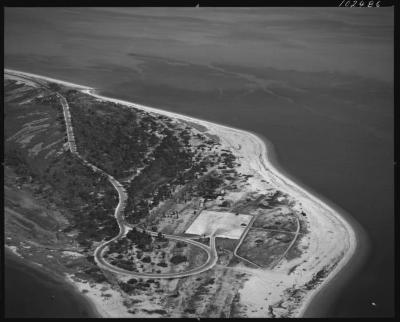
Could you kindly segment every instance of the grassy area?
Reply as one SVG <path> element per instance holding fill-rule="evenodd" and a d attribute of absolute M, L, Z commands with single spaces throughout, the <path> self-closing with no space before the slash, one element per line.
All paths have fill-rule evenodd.
<path fill-rule="evenodd" d="M 227 250 L 233 252 L 238 242 L 238 240 L 237 239 L 223 238 L 216 238 L 216 248 L 218 249 L 222 249 Z"/>
<path fill-rule="evenodd" d="M 263 267 L 271 267 L 282 255 L 288 247 L 294 236 L 294 234 L 288 233 L 281 233 L 266 231 L 254 230 L 250 229 L 238 251 L 238 255 L 243 257 Z"/>
<path fill-rule="evenodd" d="M 278 230 L 291 232 L 295 232 L 297 229 L 297 223 L 296 218 L 294 214 L 290 214 L 284 213 L 277 211 L 272 212 L 265 211 L 259 215 L 253 223 L 253 227 L 260 228 Z"/>
<path fill-rule="evenodd" d="M 51 91 L 41 88 L 34 88 L 13 82 L 5 81 L 5 96 L 7 100 L 4 107 L 6 124 L 5 135 L 5 165 L 15 172 L 15 186 L 28 188 L 34 192 L 35 198 L 43 199 L 54 207 L 63 211 L 68 218 L 70 226 L 65 228 L 65 232 L 76 231 L 78 235 L 78 242 L 83 246 L 90 247 L 93 241 L 98 241 L 104 238 L 111 238 L 118 230 L 113 214 L 118 198 L 116 191 L 106 178 L 94 173 L 79 160 L 62 146 L 65 135 L 65 129 L 61 105 L 59 101 Z"/>

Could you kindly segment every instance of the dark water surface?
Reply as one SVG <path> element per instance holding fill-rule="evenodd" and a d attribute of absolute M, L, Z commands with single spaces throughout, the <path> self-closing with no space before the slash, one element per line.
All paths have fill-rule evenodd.
<path fill-rule="evenodd" d="M 74 318 L 96 317 L 88 302 L 83 297 L 79 295 L 69 286 L 37 268 L 28 265 L 13 255 L 6 252 L 5 259 L 5 269 L 4 273 L 5 281 L 5 317 L 10 318 L 30 318 L 34 317 L 41 318 L 53 318 L 57 317 Z"/>
<path fill-rule="evenodd" d="M 165 12 L 146 10 L 105 10 L 53 9 L 50 14 L 44 10 L 7 8 L 5 15 L 5 67 L 44 75 L 94 87 L 103 95 L 123 99 L 252 131 L 266 137 L 274 145 L 277 161 L 286 172 L 346 212 L 368 235 L 360 241 L 362 248 L 358 251 L 349 274 L 340 274 L 333 283 L 342 287 L 330 292 L 328 288 L 319 294 L 314 306 L 325 307 L 319 315 L 353 317 L 394 316 L 394 182 L 393 83 L 391 74 L 381 72 L 393 70 L 393 58 L 389 53 L 393 51 L 393 10 L 360 11 L 310 10 L 231 10 L 227 15 L 219 10 L 201 11 L 189 19 L 184 11 Z M 279 54 L 292 56 L 279 64 Z M 305 64 L 311 57 L 315 64 Z M 347 64 L 345 70 L 340 67 L 342 62 Z M 284 61 L 291 64 L 286 70 Z"/>

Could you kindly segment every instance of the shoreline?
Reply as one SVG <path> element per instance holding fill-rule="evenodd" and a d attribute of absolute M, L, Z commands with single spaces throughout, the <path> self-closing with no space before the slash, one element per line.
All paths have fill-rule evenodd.
<path fill-rule="evenodd" d="M 321 317 L 314 315 L 313 310 L 320 311 L 320 307 L 316 309 L 312 306 L 317 306 L 315 302 L 323 302 L 317 304 L 327 307 L 331 305 L 324 303 L 327 299 L 317 298 L 315 296 L 325 293 L 322 297 L 326 297 L 328 292 L 331 296 L 330 298 L 336 299 L 340 291 L 344 286 L 345 282 L 358 271 L 361 269 L 362 264 L 365 260 L 370 244 L 368 235 L 362 226 L 346 211 L 299 180 L 294 177 L 279 165 L 278 158 L 273 143 L 266 138 L 253 132 L 247 131 L 262 140 L 265 146 L 265 153 L 267 161 L 267 165 L 275 170 L 275 174 L 285 177 L 297 187 L 306 192 L 307 195 L 313 197 L 315 202 L 320 199 L 319 204 L 329 209 L 332 213 L 337 215 L 337 218 L 341 219 L 353 234 L 353 247 L 350 252 L 346 253 L 335 268 L 329 274 L 318 287 L 307 295 L 300 309 L 299 317 Z M 338 280 L 338 285 L 332 285 L 332 280 Z"/>
<path fill-rule="evenodd" d="M 66 284 L 71 285 L 71 286 L 76 294 L 78 294 L 82 297 L 83 297 L 85 301 L 90 309 L 91 313 L 94 316 L 88 318 L 102 318 L 106 317 L 102 314 L 101 313 L 99 309 L 96 305 L 95 302 L 90 299 L 86 294 L 82 293 L 78 286 L 73 282 L 66 276 L 65 275 L 63 279 L 62 279 Z"/>
<path fill-rule="evenodd" d="M 297 182 L 284 170 L 280 171 L 280 167 L 274 164 L 274 151 L 272 143 L 256 134 L 251 132 L 193 117 L 126 101 L 108 97 L 96 94 L 95 89 L 77 84 L 62 81 L 52 78 L 8 69 L 4 69 L 5 72 L 25 75 L 79 89 L 80 91 L 98 99 L 115 103 L 135 108 L 149 112 L 163 115 L 180 120 L 186 120 L 204 126 L 209 130 L 221 129 L 248 139 L 257 147 L 257 153 L 259 153 L 259 160 L 255 156 L 256 161 L 261 163 L 257 164 L 263 170 L 269 172 L 281 183 L 285 186 L 298 193 L 320 207 L 325 209 L 346 229 L 349 240 L 349 246 L 345 253 L 334 268 L 319 286 L 307 294 L 298 310 L 298 316 L 303 316 L 314 299 L 316 295 L 325 288 L 333 279 L 338 277 L 339 272 L 345 273 L 343 269 L 349 265 L 352 258 L 356 251 L 360 249 L 363 233 L 362 228 L 350 215 L 335 205 L 330 205 L 330 202 L 302 184 Z M 353 223 L 353 227 L 350 223 Z"/>
<path fill-rule="evenodd" d="M 42 274 L 49 274 L 49 279 L 61 284 L 63 289 L 68 290 L 79 302 L 83 304 L 89 314 L 88 318 L 99 318 L 103 317 L 100 313 L 97 308 L 92 301 L 79 291 L 75 284 L 69 282 L 66 278 L 59 275 L 27 259 L 26 258 L 16 254 L 13 250 L 9 249 L 9 246 L 5 245 L 4 250 L 4 258 L 5 262 L 8 258 L 19 265 L 25 266 L 30 268 L 30 272 L 33 274 L 37 273 Z"/>
<path fill-rule="evenodd" d="M 325 279 L 326 283 L 323 283 L 315 290 L 302 311 L 301 317 L 321 317 L 321 313 L 332 309 L 332 302 L 337 299 L 339 293 L 345 286 L 346 281 L 356 274 L 361 268 L 368 254 L 370 246 L 369 236 L 361 224 L 356 221 L 348 212 L 330 200 L 320 194 L 303 182 L 295 177 L 285 169 L 280 166 L 279 161 L 279 157 L 273 143 L 264 136 L 251 131 L 244 130 L 259 137 L 266 146 L 266 152 L 268 161 L 277 171 L 292 181 L 298 186 L 320 200 L 344 218 L 352 228 L 355 233 L 356 243 L 353 254 L 350 256 L 350 260 L 343 264 L 343 269 L 339 269 L 336 273 L 331 276 L 331 280 Z M 327 304 L 327 298 L 334 299 Z M 329 283 L 334 280 L 337 280 L 337 284 Z M 320 309 L 322 305 L 325 309 Z M 317 294 L 319 297 L 315 298 Z"/>

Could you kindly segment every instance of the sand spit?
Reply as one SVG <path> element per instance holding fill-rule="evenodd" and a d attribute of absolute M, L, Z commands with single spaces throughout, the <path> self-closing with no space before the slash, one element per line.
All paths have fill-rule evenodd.
<path fill-rule="evenodd" d="M 17 77 L 28 77 L 41 79 L 45 81 L 55 83 L 69 87 L 76 89 L 86 90 L 91 88 L 87 86 L 84 86 L 64 81 L 52 78 L 34 74 L 25 72 L 23 72 L 5 68 L 3 72 L 7 73 L 9 78 L 18 81 L 22 81 Z M 37 87 L 38 86 L 34 83 L 28 81 L 30 80 L 25 79 L 23 81 L 33 87 Z"/>
<path fill-rule="evenodd" d="M 291 196 L 296 202 L 295 209 L 307 212 L 310 227 L 307 235 L 309 248 L 300 258 L 293 261 L 283 260 L 274 270 L 251 269 L 243 266 L 236 267 L 250 276 L 240 293 L 240 305 L 244 307 L 243 315 L 247 317 L 265 317 L 271 313 L 270 306 L 274 306 L 273 316 L 283 317 L 290 311 L 290 317 L 301 317 L 312 299 L 349 261 L 355 252 L 357 244 L 357 239 L 355 231 L 346 219 L 334 209 L 283 174 L 270 162 L 266 145 L 261 138 L 250 132 L 171 112 L 122 100 L 111 98 L 96 94 L 94 90 L 88 87 L 61 81 L 55 79 L 27 73 L 5 69 L 5 72 L 17 76 L 33 77 L 75 88 L 98 99 L 135 108 L 169 117 L 194 123 L 207 128 L 209 134 L 216 135 L 220 138 L 221 144 L 232 150 L 240 162 L 239 172 L 251 174 L 255 176 L 249 180 L 252 191 L 262 192 L 271 186 Z M 329 269 L 329 275 L 315 288 L 308 291 L 296 302 L 291 294 L 285 291 L 289 289 L 295 290 L 306 284 L 320 269 Z M 111 316 L 105 312 L 116 312 L 116 302 L 107 310 L 107 304 L 102 301 L 96 301 L 92 298 L 99 312 L 104 312 L 104 316 Z M 294 274 L 288 273 L 295 266 Z M 117 316 L 124 316 L 121 311 Z M 281 304 L 276 306 L 277 301 Z"/>

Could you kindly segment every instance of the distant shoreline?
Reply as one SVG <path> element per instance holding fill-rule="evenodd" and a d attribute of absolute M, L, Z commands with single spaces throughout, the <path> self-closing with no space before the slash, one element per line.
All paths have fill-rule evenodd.
<path fill-rule="evenodd" d="M 319 205 L 327 209 L 346 227 L 350 240 L 350 246 L 333 271 L 323 281 L 317 288 L 308 293 L 301 307 L 298 315 L 303 316 L 313 300 L 316 294 L 326 287 L 332 279 L 336 278 L 339 272 L 344 272 L 344 268 L 349 265 L 353 256 L 363 243 L 359 242 L 364 238 L 361 226 L 353 219 L 341 209 L 334 205 L 332 205 L 323 198 L 309 188 L 305 188 L 303 184 L 294 179 L 283 170 L 279 166 L 274 157 L 272 145 L 269 141 L 251 132 L 224 125 L 219 124 L 201 119 L 191 117 L 187 115 L 176 113 L 126 101 L 103 96 L 96 94 L 92 88 L 38 75 L 5 69 L 5 71 L 23 74 L 30 76 L 57 83 L 78 89 L 85 93 L 102 100 L 116 103 L 167 116 L 172 118 L 190 121 L 208 128 L 220 128 L 226 131 L 231 131 L 244 136 L 251 137 L 252 140 L 261 147 L 262 152 L 260 155 L 263 159 L 266 169 L 272 173 L 287 185 L 292 187 Z"/>

